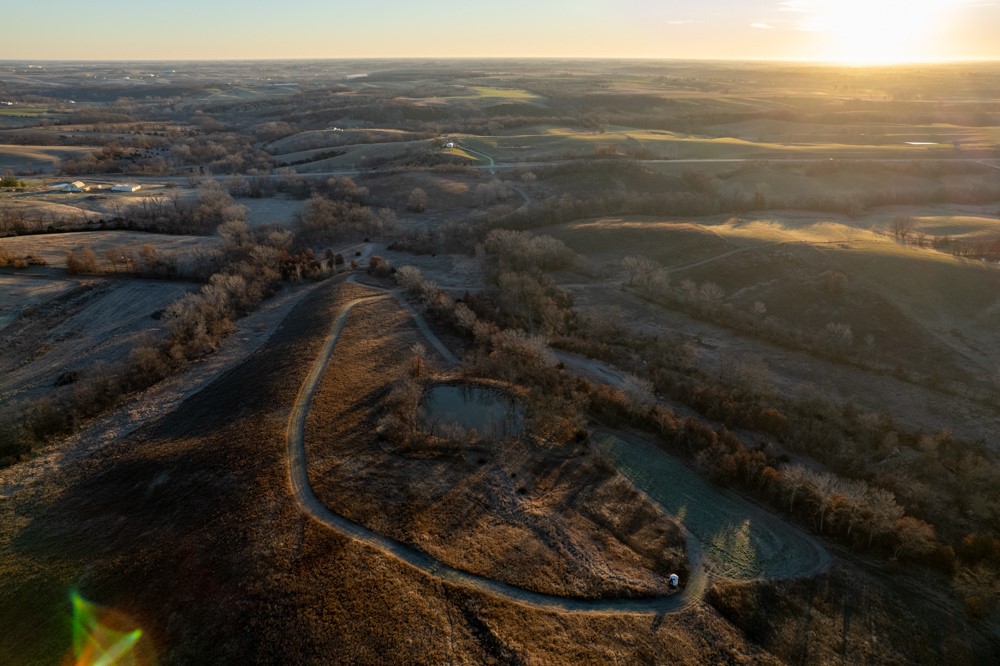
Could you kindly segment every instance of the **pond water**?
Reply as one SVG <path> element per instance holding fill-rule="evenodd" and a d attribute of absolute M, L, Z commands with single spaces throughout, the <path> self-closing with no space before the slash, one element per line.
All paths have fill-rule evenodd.
<path fill-rule="evenodd" d="M 422 404 L 422 420 L 424 428 L 433 434 L 442 434 L 446 426 L 457 425 L 467 430 L 475 429 L 480 436 L 506 437 L 519 435 L 523 429 L 523 408 L 513 399 L 497 389 L 465 385 L 441 385 L 433 388 L 428 392 Z"/>
<path fill-rule="evenodd" d="M 706 554 L 709 566 L 715 573 L 735 579 L 751 579 L 763 576 L 779 578 L 792 577 L 809 574 L 825 562 L 827 555 L 798 529 L 737 496 L 714 488 L 680 462 L 653 445 L 638 438 L 625 439 L 608 433 L 600 433 L 593 438 L 596 448 L 605 453 L 622 474 L 676 517 L 700 542 Z"/>

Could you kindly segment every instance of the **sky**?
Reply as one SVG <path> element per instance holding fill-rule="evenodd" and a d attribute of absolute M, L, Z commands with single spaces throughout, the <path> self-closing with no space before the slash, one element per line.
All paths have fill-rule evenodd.
<path fill-rule="evenodd" d="M 423 0 L 370 0 L 343 2 L 336 0 L 285 0 L 263 4 L 232 0 L 172 0 L 168 2 L 90 0 L 86 2 L 9 3 L 0 14 L 0 60 L 124 60 L 449 57 L 569 57 L 819 60 L 865 64 L 903 61 L 1000 59 L 1000 1 L 980 0 L 700 0 L 687 2 L 642 0 Z"/>

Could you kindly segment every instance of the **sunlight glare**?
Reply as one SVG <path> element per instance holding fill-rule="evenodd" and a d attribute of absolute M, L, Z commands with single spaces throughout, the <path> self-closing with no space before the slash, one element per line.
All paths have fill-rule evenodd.
<path fill-rule="evenodd" d="M 960 4 L 955 0 L 790 0 L 782 4 L 784 10 L 804 14 L 797 29 L 822 35 L 822 45 L 816 55 L 824 60 L 858 64 L 883 64 L 930 60 L 935 58 L 935 32 L 950 10 Z"/>

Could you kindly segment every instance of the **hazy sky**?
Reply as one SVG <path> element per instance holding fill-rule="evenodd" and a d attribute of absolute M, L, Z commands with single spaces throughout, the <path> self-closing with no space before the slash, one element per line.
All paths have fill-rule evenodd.
<path fill-rule="evenodd" d="M 434 56 L 525 57 L 759 58 L 876 61 L 932 59 L 1000 58 L 1000 3 L 987 0 L 700 0 L 687 2 L 640 0 L 424 0 L 365 0 L 354 2 L 327 0 L 286 0 L 262 4 L 231 0 L 114 1 L 92 0 L 85 2 L 9 2 L 0 15 L 0 59 L 239 59 Z"/>

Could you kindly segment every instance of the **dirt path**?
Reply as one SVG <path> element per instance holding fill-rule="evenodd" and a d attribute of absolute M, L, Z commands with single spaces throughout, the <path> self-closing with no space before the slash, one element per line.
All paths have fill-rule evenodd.
<path fill-rule="evenodd" d="M 489 163 L 485 166 L 481 165 L 477 168 L 490 168 L 491 174 L 495 174 L 495 170 L 497 166 L 496 160 L 491 156 L 483 152 L 464 146 L 463 145 L 462 150 L 486 160 Z M 518 194 L 522 198 L 523 202 L 522 206 L 526 206 L 531 205 L 535 200 L 521 188 L 508 182 L 507 186 Z"/>
<path fill-rule="evenodd" d="M 429 327 L 426 321 L 406 299 L 404 295 L 398 291 L 392 291 L 391 293 L 401 305 L 411 316 L 418 329 L 444 359 L 451 365 L 458 365 L 460 361 Z"/>
<path fill-rule="evenodd" d="M 456 569 L 422 552 L 386 536 L 379 534 L 332 511 L 317 498 L 309 481 L 304 442 L 306 420 L 312 400 L 352 311 L 357 306 L 392 297 L 388 292 L 354 300 L 345 305 L 334 322 L 325 346 L 313 365 L 300 390 L 289 418 L 286 433 L 289 462 L 289 478 L 295 498 L 304 511 L 316 520 L 341 533 L 410 565 L 437 579 L 537 609 L 589 613 L 672 613 L 684 610 L 700 602 L 707 586 L 708 577 L 704 566 L 701 548 L 693 537 L 686 535 L 687 550 L 692 572 L 684 590 L 671 596 L 640 599 L 584 599 L 542 594 Z"/>

